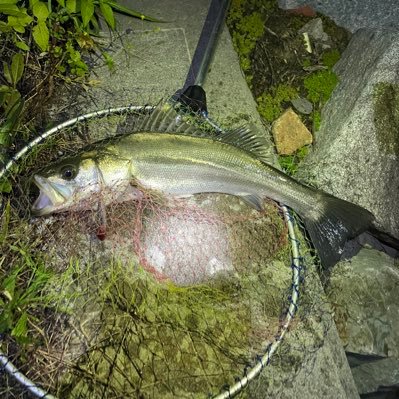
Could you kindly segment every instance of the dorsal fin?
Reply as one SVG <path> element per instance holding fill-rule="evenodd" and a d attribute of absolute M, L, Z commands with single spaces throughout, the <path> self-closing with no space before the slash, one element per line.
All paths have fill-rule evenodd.
<path fill-rule="evenodd" d="M 259 159 L 264 162 L 271 164 L 273 161 L 273 156 L 268 144 L 265 138 L 256 134 L 253 130 L 248 127 L 244 126 L 239 128 L 228 131 L 222 132 L 215 138 L 218 140 L 224 142 L 242 149 L 251 153 Z"/>
<path fill-rule="evenodd" d="M 244 126 L 235 129 L 218 132 L 209 129 L 210 125 L 208 125 L 200 115 L 192 115 L 179 112 L 179 107 L 169 102 L 161 101 L 150 114 L 145 116 L 135 130 L 142 132 L 175 133 L 195 137 L 203 137 L 229 144 L 251 153 L 259 159 L 269 164 L 273 162 L 273 156 L 266 139 L 256 134 L 254 129 Z"/>

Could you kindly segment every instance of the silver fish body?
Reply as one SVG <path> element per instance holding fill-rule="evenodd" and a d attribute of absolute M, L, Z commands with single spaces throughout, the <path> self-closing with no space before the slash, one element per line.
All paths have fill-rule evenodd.
<path fill-rule="evenodd" d="M 163 115 L 161 110 L 153 118 L 151 124 L 147 121 L 144 126 L 152 125 L 151 131 L 144 130 L 98 143 L 94 150 L 84 151 L 75 157 L 63 160 L 47 169 L 42 176 L 35 175 L 35 181 L 41 192 L 32 209 L 38 216 L 71 209 L 92 207 L 90 200 L 94 194 L 103 192 L 104 188 L 111 189 L 113 195 L 104 201 L 127 200 L 137 198 L 143 189 L 154 190 L 167 195 L 182 197 L 200 193 L 223 193 L 239 196 L 257 208 L 261 208 L 263 199 L 267 197 L 291 207 L 304 219 L 305 225 L 325 267 L 334 264 L 339 258 L 346 240 L 358 234 L 368 227 L 374 217 L 368 211 L 358 206 L 302 184 L 263 161 L 260 143 L 248 131 L 240 130 L 215 139 L 197 131 L 189 133 L 192 127 L 178 127 L 184 134 L 173 132 L 174 125 L 168 120 L 170 112 Z M 162 125 L 168 125 L 167 131 L 161 131 Z M 235 140 L 244 144 L 235 146 Z"/>

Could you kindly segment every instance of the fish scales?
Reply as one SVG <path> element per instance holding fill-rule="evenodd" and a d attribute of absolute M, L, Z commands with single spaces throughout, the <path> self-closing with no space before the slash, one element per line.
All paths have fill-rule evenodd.
<path fill-rule="evenodd" d="M 239 129 L 215 137 L 175 120 L 175 113 L 160 106 L 143 122 L 143 126 L 150 126 L 155 130 L 161 126 L 167 126 L 168 132 L 154 132 L 140 131 L 99 142 L 90 151 L 83 151 L 77 156 L 61 160 L 34 177 L 41 192 L 32 209 L 35 214 L 42 215 L 64 211 L 83 202 L 95 192 L 99 192 L 105 187 L 112 188 L 117 195 L 111 199 L 122 201 L 136 198 L 141 188 L 158 191 L 164 194 L 180 197 L 201 193 L 221 193 L 239 196 L 256 208 L 261 208 L 262 200 L 267 197 L 284 204 L 295 210 L 303 219 L 308 232 L 324 266 L 329 267 L 339 260 L 346 241 L 368 228 L 373 220 L 373 215 L 361 207 L 302 184 L 265 162 L 265 151 L 259 138 L 247 129 Z M 236 142 L 242 143 L 237 147 Z"/>
<path fill-rule="evenodd" d="M 121 140 L 119 148 L 119 156 L 126 158 L 131 157 L 132 174 L 143 186 L 177 196 L 207 192 L 216 192 L 242 196 L 253 195 L 264 197 L 270 197 L 277 201 L 282 202 L 303 214 L 323 205 L 317 201 L 317 193 L 314 189 L 304 186 L 288 176 L 258 159 L 252 154 L 225 143 L 209 139 L 161 133 L 136 133 Z"/>

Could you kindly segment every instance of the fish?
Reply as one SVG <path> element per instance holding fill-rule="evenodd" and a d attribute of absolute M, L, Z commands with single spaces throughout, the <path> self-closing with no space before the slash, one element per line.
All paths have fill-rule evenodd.
<path fill-rule="evenodd" d="M 187 197 L 204 193 L 220 193 L 238 196 L 260 212 L 264 200 L 268 198 L 291 208 L 302 220 L 324 268 L 328 268 L 339 261 L 346 241 L 365 231 L 375 219 L 372 213 L 360 206 L 338 198 L 296 180 L 270 164 L 270 155 L 265 141 L 248 126 L 217 133 L 210 132 L 182 117 L 169 102 L 162 102 L 130 132 L 100 141 L 70 157 L 62 158 L 34 175 L 34 182 L 41 192 L 32 206 L 32 215 L 43 216 L 72 209 L 93 209 L 95 205 L 91 199 L 108 190 L 113 194 L 100 197 L 103 204 L 139 199 L 145 189 L 174 197 Z"/>

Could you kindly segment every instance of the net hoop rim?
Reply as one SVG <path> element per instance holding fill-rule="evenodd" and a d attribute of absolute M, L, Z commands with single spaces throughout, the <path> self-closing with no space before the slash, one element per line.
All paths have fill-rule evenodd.
<path fill-rule="evenodd" d="M 236 383 L 224 388 L 224 392 L 212 397 L 215 399 L 228 399 L 242 391 L 248 384 L 260 374 L 264 367 L 270 364 L 271 357 L 276 350 L 283 339 L 295 314 L 298 306 L 301 271 L 303 268 L 303 260 L 300 254 L 300 241 L 296 238 L 295 227 L 295 221 L 289 210 L 284 204 L 280 204 L 284 218 L 288 228 L 288 236 L 291 243 L 291 251 L 292 259 L 291 263 L 292 275 L 292 290 L 289 298 L 290 302 L 287 313 L 278 334 L 275 337 L 274 341 L 265 348 L 264 354 L 258 357 L 256 364 L 247 370 L 244 376 L 236 379 Z M 121 114 L 133 111 L 151 111 L 156 107 L 151 105 L 128 105 L 130 106 L 115 107 L 94 111 L 68 120 L 57 125 L 40 134 L 26 145 L 11 158 L 0 170 L 0 179 L 6 176 L 14 165 L 25 155 L 47 138 L 76 123 L 98 117 L 114 114 Z M 5 369 L 8 374 L 13 377 L 24 387 L 28 390 L 35 396 L 42 399 L 58 399 L 44 390 L 19 371 L 8 358 L 7 355 L 0 350 L 0 367 Z M 201 115 L 206 122 L 220 131 L 223 130 L 207 115 Z M 0 343 L 2 342 L 2 338 L 0 334 Z"/>

